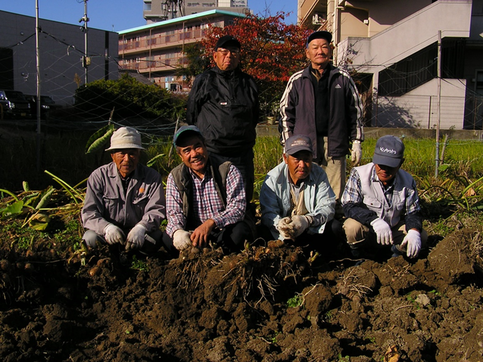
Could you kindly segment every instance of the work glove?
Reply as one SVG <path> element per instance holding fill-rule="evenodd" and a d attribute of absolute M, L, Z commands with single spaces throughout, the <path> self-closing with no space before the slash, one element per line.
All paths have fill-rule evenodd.
<path fill-rule="evenodd" d="M 141 248 L 144 244 L 145 240 L 145 236 L 147 229 L 142 225 L 138 223 L 131 229 L 127 236 L 126 250 L 133 249 L 137 249 Z"/>
<path fill-rule="evenodd" d="M 362 152 L 361 141 L 357 140 L 354 140 L 352 143 L 351 160 L 355 166 L 359 165 L 361 161 L 362 156 Z"/>
<path fill-rule="evenodd" d="M 187 231 L 181 229 L 177 229 L 173 235 L 173 244 L 176 249 L 181 251 L 191 246 L 192 246 L 192 242 L 190 238 L 191 233 Z"/>
<path fill-rule="evenodd" d="M 311 217 L 303 215 L 295 215 L 292 217 L 293 231 L 292 235 L 294 239 L 301 235 L 310 225 L 312 220 L 311 221 Z"/>
<path fill-rule="evenodd" d="M 278 223 L 277 228 L 281 235 L 283 239 L 292 239 L 293 228 L 292 219 L 289 217 L 285 217 L 281 219 L 280 219 Z"/>
<path fill-rule="evenodd" d="M 116 243 L 124 244 L 125 242 L 125 235 L 123 231 L 118 227 L 116 225 L 109 223 L 104 229 L 104 237 L 107 243 L 111 245 L 112 245 Z"/>
<path fill-rule="evenodd" d="M 373 229 L 377 236 L 377 243 L 381 245 L 388 245 L 393 244 L 392 233 L 391 229 L 388 223 L 383 220 L 384 219 L 378 218 L 371 222 L 371 227 L 372 225 Z"/>
<path fill-rule="evenodd" d="M 401 247 L 406 247 L 406 252 L 408 257 L 411 258 L 417 257 L 420 251 L 421 247 L 421 237 L 419 232 L 412 229 L 408 231 L 401 244 Z"/>

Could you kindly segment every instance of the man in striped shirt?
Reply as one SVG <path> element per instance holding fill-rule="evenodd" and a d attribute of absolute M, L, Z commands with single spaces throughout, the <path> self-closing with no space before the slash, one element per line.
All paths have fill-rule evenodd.
<path fill-rule="evenodd" d="M 242 177 L 238 169 L 229 162 L 219 164 L 215 163 L 210 159 L 203 136 L 196 126 L 191 125 L 181 127 L 174 136 L 174 143 L 183 163 L 172 170 L 168 177 L 166 189 L 166 200 L 168 225 L 166 232 L 172 239 L 174 247 L 178 250 L 182 250 L 192 247 L 203 247 L 208 246 L 210 242 L 221 246 L 230 251 L 243 249 L 244 243 L 253 239 L 252 230 L 248 222 L 244 221 L 246 206 L 246 196 Z"/>

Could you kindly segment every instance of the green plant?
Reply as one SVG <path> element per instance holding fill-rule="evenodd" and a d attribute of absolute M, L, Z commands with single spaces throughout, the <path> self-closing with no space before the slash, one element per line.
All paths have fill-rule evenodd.
<path fill-rule="evenodd" d="M 342 355 L 340 352 L 338 356 L 338 361 L 341 362 L 350 362 L 350 356 L 342 356 Z"/>
<path fill-rule="evenodd" d="M 287 305 L 289 308 L 293 308 L 298 307 L 303 305 L 304 299 L 303 301 L 303 296 L 299 294 L 296 294 L 295 296 L 289 299 L 288 298 Z"/>
<path fill-rule="evenodd" d="M 136 255 L 133 255 L 133 257 L 131 265 L 131 269 L 140 271 L 147 272 L 149 271 L 149 267 L 145 261 L 139 260 L 137 259 Z"/>

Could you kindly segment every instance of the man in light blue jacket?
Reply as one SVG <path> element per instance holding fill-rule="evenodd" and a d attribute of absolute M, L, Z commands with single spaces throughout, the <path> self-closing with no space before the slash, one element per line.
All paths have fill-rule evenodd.
<path fill-rule="evenodd" d="M 295 135 L 286 140 L 283 157 L 284 161 L 269 172 L 262 186 L 260 194 L 260 200 L 262 215 L 261 221 L 263 226 L 269 229 L 273 238 L 281 240 L 292 240 L 297 244 L 315 241 L 326 229 L 326 225 L 334 218 L 335 202 L 335 196 L 329 184 L 325 171 L 320 167 L 312 162 L 313 156 L 312 144 L 310 138 L 304 135 Z"/>

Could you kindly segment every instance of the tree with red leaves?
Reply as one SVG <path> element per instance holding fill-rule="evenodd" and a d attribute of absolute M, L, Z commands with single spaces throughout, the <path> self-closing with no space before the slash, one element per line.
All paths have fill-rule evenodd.
<path fill-rule="evenodd" d="M 263 18 L 249 14 L 242 18 L 235 19 L 234 23 L 223 28 L 212 26 L 208 28 L 205 38 L 200 42 L 203 56 L 199 59 L 211 59 L 211 65 L 214 66 L 212 55 L 215 44 L 220 37 L 227 34 L 235 36 L 241 42 L 241 67 L 243 71 L 251 75 L 258 84 L 262 117 L 271 115 L 275 112 L 288 80 L 293 73 L 305 67 L 307 63 L 304 49 L 306 40 L 311 31 L 294 24 L 288 25 L 284 23 L 285 13 L 281 12 L 273 16 Z"/>

